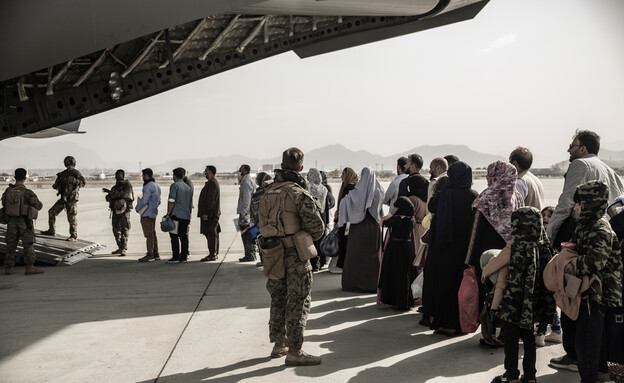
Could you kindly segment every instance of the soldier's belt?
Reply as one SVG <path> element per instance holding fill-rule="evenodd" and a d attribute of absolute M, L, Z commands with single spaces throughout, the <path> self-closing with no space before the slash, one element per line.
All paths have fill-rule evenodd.
<path fill-rule="evenodd" d="M 295 244 L 293 239 L 293 235 L 286 235 L 288 236 L 278 238 L 282 241 L 282 242 L 285 248 L 291 248 L 295 247 Z"/>

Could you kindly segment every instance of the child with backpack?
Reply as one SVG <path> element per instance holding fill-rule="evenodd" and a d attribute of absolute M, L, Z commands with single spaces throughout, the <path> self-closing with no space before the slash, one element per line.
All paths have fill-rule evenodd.
<path fill-rule="evenodd" d="M 553 256 L 553 252 L 542 225 L 542 219 L 540 211 L 532 207 L 522 207 L 513 212 L 511 218 L 511 251 L 509 268 L 502 300 L 494 315 L 502 320 L 505 337 L 504 347 L 505 355 L 504 365 L 506 372 L 502 375 L 495 377 L 491 383 L 509 382 L 513 383 L 517 382 L 536 383 L 536 348 L 533 327 L 535 323 L 544 322 L 552 322 L 555 309 L 555 305 L 552 293 L 545 288 L 542 275 L 544 268 Z M 520 377 L 520 372 L 518 368 L 519 339 L 522 339 L 524 348 L 523 369 L 524 375 Z"/>

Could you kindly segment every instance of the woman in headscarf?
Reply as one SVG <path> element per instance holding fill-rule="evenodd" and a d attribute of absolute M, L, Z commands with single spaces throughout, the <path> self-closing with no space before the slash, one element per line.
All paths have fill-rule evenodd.
<path fill-rule="evenodd" d="M 449 186 L 431 198 L 428 206 L 430 212 L 434 213 L 429 234 L 429 254 L 426 261 L 424 270 L 423 297 L 423 319 L 422 324 L 428 325 L 439 333 L 446 335 L 452 335 L 460 331 L 458 301 L 458 293 L 465 259 L 470 239 L 474 215 L 472 205 L 478 194 L 475 190 L 471 189 L 472 183 L 472 171 L 470 166 L 464 162 L 459 161 L 450 166 L 447 172 Z"/>
<path fill-rule="evenodd" d="M 312 196 L 317 205 L 322 217 L 324 214 L 326 205 L 327 193 L 327 189 L 322 184 L 322 178 L 318 169 L 314 168 L 310 168 L 307 174 L 307 180 L 306 189 Z M 325 262 L 324 258 L 321 262 L 321 256 L 317 256 L 309 260 L 310 261 L 314 271 L 319 271 L 322 266 L 323 266 Z M 322 238 L 314 242 L 318 254 L 320 255 L 319 245 Z"/>
<path fill-rule="evenodd" d="M 340 201 L 338 227 L 346 227 L 347 243 L 343 265 L 342 282 L 343 291 L 373 293 L 377 292 L 377 284 L 379 273 L 379 264 L 381 252 L 381 232 L 379 224 L 383 213 L 382 206 L 384 191 L 371 169 L 367 167 L 362 170 L 360 182 Z"/>
<path fill-rule="evenodd" d="M 513 211 L 524 206 L 524 200 L 520 193 L 516 190 L 517 172 L 516 168 L 508 162 L 496 161 L 488 166 L 487 177 L 488 186 L 477 198 L 474 202 L 475 214 L 467 258 L 470 264 L 475 267 L 478 281 L 481 281 L 482 270 L 480 266 L 481 262 L 481 256 L 486 250 L 503 249 L 511 239 L 511 216 Z M 480 341 L 484 346 L 499 347 L 503 344 L 497 339 L 493 328 L 491 333 L 483 333 L 484 337 Z M 483 307 L 487 291 L 485 285 L 479 282 L 479 308 Z"/>
<path fill-rule="evenodd" d="M 414 221 L 414 207 L 411 201 L 406 197 L 400 197 L 395 201 L 393 211 L 389 218 L 384 217 L 382 224 L 389 228 L 389 239 L 386 244 L 383 253 L 382 263 L 378 285 L 379 289 L 378 294 L 379 302 L 393 306 L 398 309 L 410 309 L 414 304 L 411 285 L 416 276 L 415 269 L 412 265 L 415 255 L 412 243 Z"/>
<path fill-rule="evenodd" d="M 354 189 L 358 181 L 358 177 L 353 168 L 345 167 L 341 175 L 342 184 L 339 191 L 336 209 L 334 219 L 335 224 L 337 224 L 339 219 L 339 214 L 340 204 L 342 200 L 350 191 Z M 339 253 L 337 258 L 336 256 L 335 267 L 331 267 L 334 265 L 334 259 L 330 265 L 330 272 L 341 273 L 341 269 L 343 265 L 346 252 L 347 239 L 345 235 L 345 226 L 339 227 Z"/>

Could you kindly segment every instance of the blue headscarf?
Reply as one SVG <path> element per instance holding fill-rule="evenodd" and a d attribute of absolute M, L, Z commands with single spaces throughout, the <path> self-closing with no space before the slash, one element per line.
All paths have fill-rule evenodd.
<path fill-rule="evenodd" d="M 441 192 L 439 196 L 436 215 L 436 244 L 453 242 L 453 220 L 452 197 L 452 189 L 469 189 L 472 185 L 472 170 L 469 165 L 462 161 L 458 161 L 450 166 L 447 172 L 450 182 L 450 186 Z"/>

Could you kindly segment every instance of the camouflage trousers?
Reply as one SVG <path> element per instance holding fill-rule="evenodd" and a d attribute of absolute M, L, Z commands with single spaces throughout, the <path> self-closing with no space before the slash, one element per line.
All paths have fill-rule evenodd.
<path fill-rule="evenodd" d="M 15 255 L 18 244 L 21 238 L 23 249 L 24 262 L 28 265 L 32 265 L 35 260 L 35 256 L 34 247 L 35 237 L 32 220 L 22 217 L 10 217 L 7 226 L 6 240 L 7 246 L 7 250 L 4 261 L 5 268 L 10 268 L 15 266 Z"/>
<path fill-rule="evenodd" d="M 130 211 L 122 214 L 112 214 L 112 229 L 116 243 L 119 249 L 127 250 L 127 246 L 128 236 L 131 226 L 130 217 Z"/>
<path fill-rule="evenodd" d="M 311 266 L 309 261 L 301 262 L 295 248 L 287 248 L 285 256 L 285 268 L 286 274 L 283 279 L 268 279 L 266 287 L 271 296 L 270 318 L 269 325 L 269 335 L 271 343 L 280 342 L 285 343 L 289 348 L 300 349 L 303 343 L 303 335 L 310 310 L 311 302 L 310 293 L 313 279 Z"/>
<path fill-rule="evenodd" d="M 48 210 L 49 220 L 49 229 L 55 232 L 55 226 L 56 216 L 60 214 L 64 209 L 66 210 L 67 218 L 69 224 L 69 228 L 70 236 L 77 239 L 77 202 L 64 202 L 61 198 Z"/>

